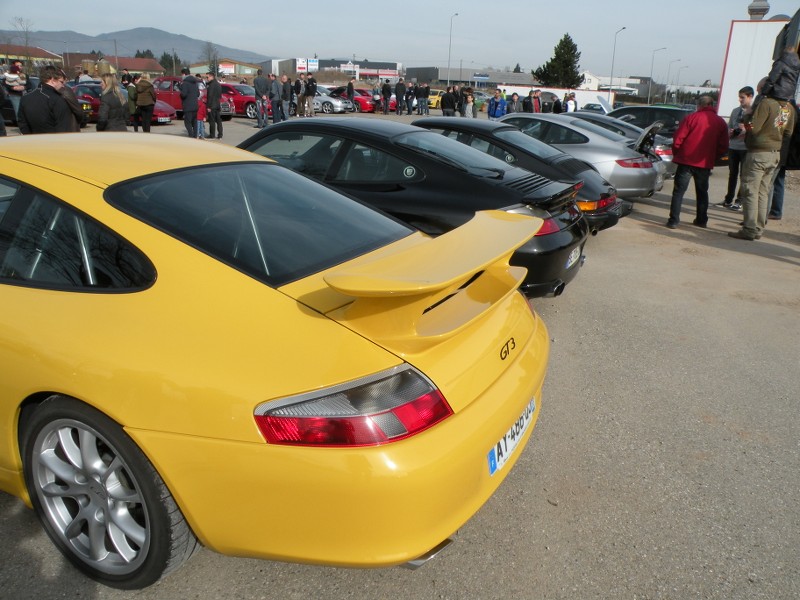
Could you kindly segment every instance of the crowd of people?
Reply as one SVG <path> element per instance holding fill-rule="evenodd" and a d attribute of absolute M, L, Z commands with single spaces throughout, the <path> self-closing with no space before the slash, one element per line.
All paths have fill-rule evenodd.
<path fill-rule="evenodd" d="M 712 97 L 702 96 L 698 102 L 698 109 L 680 123 L 673 140 L 673 161 L 677 166 L 667 227 L 673 229 L 679 226 L 682 201 L 690 180 L 694 180 L 696 199 L 696 215 L 692 224 L 706 229 L 708 220 L 708 179 L 717 159 L 727 153 L 729 157 L 729 177 L 726 197 L 716 206 L 742 211 L 743 219 L 739 230 L 727 233 L 732 238 L 753 241 L 761 238 L 769 220 L 780 220 L 782 216 L 785 172 L 787 168 L 800 169 L 800 128 L 797 123 L 800 113 L 794 100 L 800 71 L 800 58 L 795 47 L 788 47 L 774 63 L 770 73 L 759 82 L 754 91 L 750 85 L 739 89 L 739 108 L 733 111 L 727 123 L 716 114 Z"/>

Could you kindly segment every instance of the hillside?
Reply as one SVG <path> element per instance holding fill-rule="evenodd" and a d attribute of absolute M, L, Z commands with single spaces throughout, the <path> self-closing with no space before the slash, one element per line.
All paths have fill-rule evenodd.
<path fill-rule="evenodd" d="M 157 59 L 165 52 L 177 54 L 181 60 L 192 63 L 201 60 L 207 42 L 212 40 L 201 40 L 152 28 L 137 28 L 128 30 L 114 32 L 91 36 L 72 31 L 34 31 L 29 33 L 29 45 L 43 48 L 58 55 L 65 52 L 84 53 L 99 51 L 107 55 L 134 56 L 137 50 L 151 50 Z M 269 60 L 271 57 L 248 51 L 215 44 L 221 59 L 229 59 L 256 64 Z M 0 43 L 20 44 L 20 33 L 15 30 L 0 30 Z"/>

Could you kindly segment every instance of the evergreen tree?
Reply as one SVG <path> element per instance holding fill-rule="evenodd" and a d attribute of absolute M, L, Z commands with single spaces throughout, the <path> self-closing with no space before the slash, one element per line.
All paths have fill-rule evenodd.
<path fill-rule="evenodd" d="M 168 75 L 177 75 L 180 71 L 182 67 L 182 64 L 180 59 L 176 53 L 171 54 L 167 52 L 164 52 L 158 61 Z"/>
<path fill-rule="evenodd" d="M 155 57 L 152 51 L 148 49 L 143 51 L 141 51 L 137 49 L 135 54 L 135 58 L 149 58 L 154 59 Z"/>
<path fill-rule="evenodd" d="M 533 76 L 544 86 L 566 88 L 577 88 L 583 83 L 584 77 L 579 74 L 579 62 L 581 54 L 569 34 L 565 34 L 555 47 L 553 56 L 549 61 L 532 72 Z"/>
<path fill-rule="evenodd" d="M 521 67 L 519 63 L 518 62 L 513 70 L 513 73 L 521 73 L 522 71 Z"/>

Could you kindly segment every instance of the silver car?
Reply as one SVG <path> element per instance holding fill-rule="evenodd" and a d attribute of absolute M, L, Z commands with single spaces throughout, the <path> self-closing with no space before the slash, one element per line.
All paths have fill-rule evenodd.
<path fill-rule="evenodd" d="M 527 134 L 592 165 L 607 180 L 617 189 L 618 196 L 624 198 L 648 197 L 662 188 L 666 169 L 662 160 L 647 154 L 653 136 L 649 131 L 639 140 L 634 142 L 587 122 L 572 118 L 569 114 L 535 113 L 514 113 L 501 118 L 503 122 L 511 123 Z"/>
<path fill-rule="evenodd" d="M 623 136 L 632 141 L 638 140 L 643 133 L 643 129 L 629 122 L 606 115 L 585 111 L 585 104 L 583 109 L 570 114 L 570 117 L 586 120 L 612 132 Z M 674 177 L 677 165 L 673 164 L 672 140 L 658 134 L 662 124 L 658 121 L 652 125 L 660 125 L 654 132 L 655 136 L 651 152 L 656 154 L 664 163 L 666 170 L 666 176 L 670 178 Z"/>
<path fill-rule="evenodd" d="M 330 96 L 330 89 L 318 84 L 316 97 L 314 99 L 313 104 L 315 112 L 321 112 L 327 114 L 349 112 L 354 112 L 353 104 L 348 98 Z"/>

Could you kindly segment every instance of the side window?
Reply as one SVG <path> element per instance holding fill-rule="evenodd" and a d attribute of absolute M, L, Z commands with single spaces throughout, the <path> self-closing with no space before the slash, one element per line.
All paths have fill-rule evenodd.
<path fill-rule="evenodd" d="M 533 119 L 520 118 L 518 119 L 506 119 L 505 121 L 519 128 L 523 132 L 531 137 L 538 139 L 543 139 L 545 127 L 544 122 Z"/>
<path fill-rule="evenodd" d="M 351 146 L 332 181 L 339 183 L 346 182 L 404 183 L 421 179 L 423 174 L 416 167 L 401 159 L 375 148 L 356 143 Z"/>
<path fill-rule="evenodd" d="M 287 168 L 319 180 L 324 179 L 337 152 L 341 145 L 341 139 L 326 135 L 288 132 L 284 132 L 263 139 L 247 149 L 259 155 L 271 158 Z"/>
<path fill-rule="evenodd" d="M 552 144 L 582 144 L 588 142 L 588 138 L 578 132 L 556 124 L 550 124 L 545 136 L 546 137 L 540 138 L 547 143 Z"/>
<path fill-rule="evenodd" d="M 19 185 L 6 181 L 0 180 L 0 223 L 2 223 L 4 215 L 11 204 L 11 202 L 19 189 Z"/>
<path fill-rule="evenodd" d="M 108 290 L 129 290 L 146 288 L 155 281 L 155 271 L 148 259 L 137 249 L 88 217 L 53 199 L 25 188 L 18 187 L 16 195 L 6 209 L 0 222 L 0 281 L 63 289 Z M 2 181 L 0 189 L 6 190 L 9 184 Z"/>

